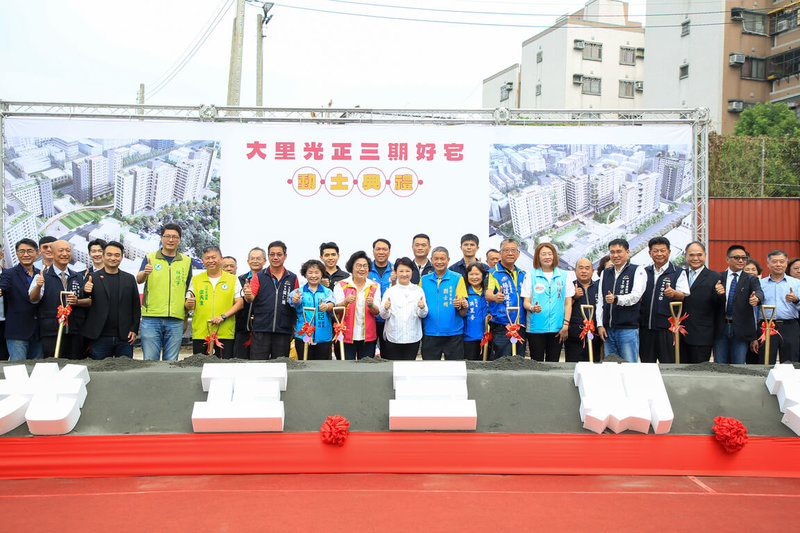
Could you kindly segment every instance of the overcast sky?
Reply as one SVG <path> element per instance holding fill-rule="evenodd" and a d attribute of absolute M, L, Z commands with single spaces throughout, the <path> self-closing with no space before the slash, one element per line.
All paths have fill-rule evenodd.
<path fill-rule="evenodd" d="M 480 108 L 482 79 L 519 61 L 522 42 L 552 24 L 558 16 L 582 8 L 584 0 L 513 1 L 455 0 L 344 2 L 340 0 L 291 0 L 275 2 L 265 41 L 264 105 L 274 107 L 322 107 L 332 100 L 335 107 L 412 108 Z M 3 0 L 0 4 L 0 100 L 19 101 L 99 103 L 135 103 L 139 83 L 146 83 L 146 103 L 178 105 L 215 104 L 225 106 L 235 1 L 229 0 Z M 257 7 L 247 5 L 241 105 L 255 105 L 255 43 Z M 151 97 L 150 93 L 206 28 L 223 6 L 231 6 L 200 49 L 172 81 Z M 491 24 L 496 26 L 430 23 L 357 16 L 353 14 Z M 644 22 L 645 0 L 630 1 L 631 20 Z M 382 5 L 419 7 L 428 10 L 375 7 Z M 346 14 L 326 13 L 319 10 L 352 13 Z M 504 27 L 498 25 L 523 25 L 529 27 Z M 516 13 L 496 15 L 487 12 Z"/>

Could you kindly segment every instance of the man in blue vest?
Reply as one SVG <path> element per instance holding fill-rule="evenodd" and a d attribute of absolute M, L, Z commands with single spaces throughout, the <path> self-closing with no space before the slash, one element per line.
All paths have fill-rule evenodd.
<path fill-rule="evenodd" d="M 611 262 L 611 266 L 605 269 L 600 276 L 597 304 L 598 335 L 605 341 L 605 353 L 618 355 L 630 362 L 638 361 L 639 343 L 638 330 L 641 298 L 646 288 L 647 278 L 644 268 L 630 263 L 629 242 L 621 238 L 610 241 L 608 248 Z"/>
<path fill-rule="evenodd" d="M 674 335 L 669 329 L 670 325 L 669 320 L 671 316 L 670 301 L 681 301 L 691 293 L 685 271 L 674 266 L 669 260 L 671 252 L 669 239 L 661 236 L 652 238 L 648 243 L 649 254 L 654 264 L 646 267 L 647 284 L 641 300 L 639 330 L 639 355 L 641 362 L 656 363 L 675 363 Z"/>
<path fill-rule="evenodd" d="M 393 264 L 389 261 L 389 257 L 391 250 L 391 244 L 387 239 L 379 238 L 373 242 L 373 258 L 372 267 L 369 273 L 368 278 L 380 284 L 382 295 L 396 280 L 396 275 Z M 383 332 L 385 325 L 385 320 L 379 315 L 375 316 L 376 323 L 377 343 L 379 349 L 383 336 Z"/>
<path fill-rule="evenodd" d="M 423 336 L 421 349 L 422 359 L 427 360 L 440 360 L 443 354 L 446 360 L 464 359 L 463 336 L 464 320 L 458 311 L 463 307 L 467 307 L 468 303 L 465 298 L 456 296 L 456 289 L 462 277 L 456 273 L 448 269 L 449 254 L 446 248 L 442 247 L 433 248 L 432 259 L 434 271 L 423 276 L 420 284 L 425 296 L 428 307 L 428 314 L 423 319 Z"/>
<path fill-rule="evenodd" d="M 508 331 L 507 326 L 515 324 L 519 327 L 516 354 L 523 357 L 525 353 L 525 334 L 526 314 L 520 292 L 526 275 L 524 270 L 517 268 L 516 261 L 520 255 L 519 246 L 516 240 L 508 238 L 502 241 L 501 245 L 499 262 L 489 270 L 488 279 L 488 288 L 485 296 L 488 303 L 488 312 L 491 316 L 490 327 L 493 338 L 494 358 L 498 358 L 512 355 L 511 337 L 505 336 Z"/>

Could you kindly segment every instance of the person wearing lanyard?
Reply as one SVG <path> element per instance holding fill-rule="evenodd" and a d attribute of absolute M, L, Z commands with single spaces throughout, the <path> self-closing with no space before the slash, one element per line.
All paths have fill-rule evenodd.
<path fill-rule="evenodd" d="M 586 258 L 581 258 L 576 262 L 575 269 L 574 291 L 571 316 L 569 322 L 568 336 L 564 344 L 565 360 L 569 362 L 589 361 L 589 352 L 588 343 L 592 342 L 593 356 L 594 362 L 600 362 L 602 341 L 596 333 L 596 321 L 592 314 L 592 322 L 595 326 L 595 332 L 591 341 L 585 335 L 582 340 L 580 336 L 584 328 L 584 319 L 581 309 L 581 305 L 591 305 L 594 309 L 597 299 L 598 281 L 593 279 L 594 272 L 591 261 Z"/>
<path fill-rule="evenodd" d="M 325 266 L 321 261 L 313 259 L 304 263 L 301 267 L 301 274 L 308 282 L 300 288 L 293 290 L 289 296 L 291 304 L 297 312 L 297 320 L 295 328 L 295 338 L 296 346 L 303 342 L 305 337 L 310 338 L 308 349 L 308 360 L 330 360 L 332 338 L 333 334 L 331 316 L 335 303 L 333 291 L 321 285 Z M 314 328 L 311 332 L 304 331 L 306 324 Z M 311 311 L 312 307 L 316 311 Z"/>
<path fill-rule="evenodd" d="M 493 317 L 490 321 L 491 332 L 493 337 L 493 359 L 512 355 L 512 349 L 510 337 L 506 336 L 508 330 L 506 326 L 516 324 L 520 326 L 518 333 L 524 340 L 526 319 L 526 314 L 520 294 L 520 290 L 526 276 L 525 271 L 517 268 L 515 264 L 520 255 L 518 242 L 514 239 L 506 238 L 501 243 L 501 257 L 499 262 L 489 270 L 488 283 L 488 288 L 485 292 L 485 297 L 488 304 L 488 313 Z M 526 343 L 522 340 L 517 342 L 517 355 L 524 355 Z M 518 309 L 508 309 L 509 307 Z"/>
<path fill-rule="evenodd" d="M 615 354 L 630 362 L 638 362 L 639 340 L 638 332 L 641 298 L 647 284 L 647 276 L 643 267 L 630 263 L 629 241 L 620 238 L 610 241 L 608 247 L 611 265 L 601 273 L 598 292 L 597 311 L 598 335 L 605 341 L 605 355 Z"/>
<path fill-rule="evenodd" d="M 797 363 L 800 359 L 800 324 L 798 324 L 800 281 L 796 279 L 785 275 L 788 258 L 786 252 L 779 250 L 772 250 L 767 256 L 767 265 L 770 271 L 770 275 L 760 281 L 764 296 L 764 305 L 772 305 L 776 307 L 774 318 L 774 323 L 779 335 L 771 336 L 770 351 L 770 364 L 775 364 L 779 351 L 781 363 Z M 755 349 L 757 343 L 760 361 L 763 365 L 764 357 L 764 344 L 754 340 L 751 347 Z M 763 316 L 759 313 L 763 323 Z"/>
<path fill-rule="evenodd" d="M 571 317 L 574 292 L 574 285 L 566 272 L 558 268 L 558 252 L 551 243 L 540 243 L 534 251 L 533 268 L 525 278 L 521 290 L 525 309 L 528 313 L 527 338 L 530 347 L 531 359 L 539 361 L 558 362 L 560 358 L 561 348 L 568 335 L 569 317 Z"/>
<path fill-rule="evenodd" d="M 345 358 L 350 360 L 374 357 L 377 335 L 375 316 L 379 314 L 379 304 L 381 296 L 381 289 L 379 284 L 368 277 L 371 267 L 371 262 L 365 251 L 357 251 L 351 255 L 346 264 L 346 268 L 353 276 L 337 283 L 334 289 L 334 296 L 338 306 L 345 306 L 343 322 L 345 326 L 344 336 L 345 352 Z"/>

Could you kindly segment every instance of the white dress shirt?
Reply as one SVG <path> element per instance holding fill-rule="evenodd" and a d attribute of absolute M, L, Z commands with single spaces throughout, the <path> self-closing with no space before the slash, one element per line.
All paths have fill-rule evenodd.
<path fill-rule="evenodd" d="M 418 308 L 419 299 L 424 299 L 424 292 L 420 286 L 411 284 L 403 285 L 399 283 L 387 289 L 382 298 L 380 305 L 380 315 L 386 320 L 384 332 L 384 338 L 392 343 L 401 344 L 413 343 L 420 340 L 422 336 L 421 318 L 427 317 L 428 311 L 427 302 L 424 308 Z M 390 308 L 386 311 L 385 304 L 391 298 Z"/>

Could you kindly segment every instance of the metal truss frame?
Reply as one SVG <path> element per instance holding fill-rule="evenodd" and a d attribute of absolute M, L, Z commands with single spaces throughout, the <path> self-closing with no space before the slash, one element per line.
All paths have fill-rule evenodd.
<path fill-rule="evenodd" d="M 0 138 L 4 139 L 4 118 L 9 117 L 44 117 L 187 121 L 206 122 L 268 123 L 349 124 L 430 124 L 437 125 L 478 124 L 512 126 L 555 125 L 569 126 L 598 125 L 687 124 L 693 127 L 693 161 L 695 178 L 693 184 L 694 231 L 698 241 L 708 244 L 708 136 L 710 121 L 708 108 L 680 109 L 593 109 L 589 110 L 563 109 L 510 109 L 506 108 L 484 109 L 399 109 L 238 107 L 207 105 L 183 106 L 37 102 L 0 101 Z M 0 146 L 0 195 L 4 194 L 4 141 Z"/>

